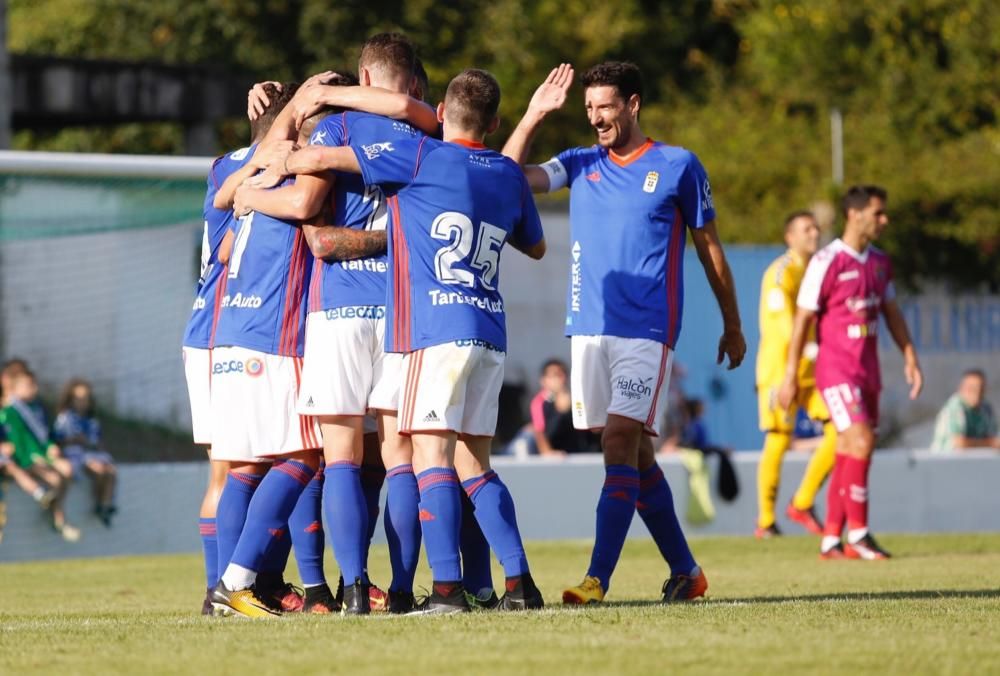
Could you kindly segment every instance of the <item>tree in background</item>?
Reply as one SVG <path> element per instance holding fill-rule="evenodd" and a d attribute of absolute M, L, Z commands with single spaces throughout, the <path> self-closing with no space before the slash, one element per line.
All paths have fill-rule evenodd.
<path fill-rule="evenodd" d="M 884 240 L 905 283 L 943 277 L 960 286 L 1000 288 L 1000 127 L 997 119 L 1000 77 L 1000 5 L 989 0 L 833 0 L 825 2 L 762 0 L 622 0 L 618 2 L 540 0 L 366 1 L 266 0 L 261 2 L 142 0 L 8 0 L 9 49 L 17 53 L 226 65 L 252 79 L 300 79 L 317 70 L 355 68 L 359 42 L 377 30 L 403 30 L 417 43 L 438 97 L 449 77 L 471 64 L 493 71 L 505 88 L 500 115 L 513 124 L 539 82 L 558 61 L 572 61 L 579 70 L 609 58 L 634 60 L 648 77 L 643 126 L 665 141 L 694 148 L 712 172 L 722 226 L 728 240 L 775 243 L 784 213 L 837 195 L 829 170 L 829 109 L 844 111 L 846 181 L 888 185 L 893 225 Z M 14 138 L 18 148 L 173 153 L 184 147 L 180 129 L 172 125 L 122 125 L 111 130 L 69 129 L 46 135 L 21 132 Z M 537 157 L 592 140 L 583 115 L 582 93 L 577 90 L 554 124 L 547 125 L 534 148 Z M 244 120 L 225 120 L 220 137 L 225 147 L 240 145 L 247 135 Z"/>

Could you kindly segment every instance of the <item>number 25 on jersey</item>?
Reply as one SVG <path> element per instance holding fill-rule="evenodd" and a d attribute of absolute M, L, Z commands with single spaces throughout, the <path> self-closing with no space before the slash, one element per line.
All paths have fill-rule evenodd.
<path fill-rule="evenodd" d="M 438 280 L 444 284 L 459 284 L 470 288 L 475 286 L 476 276 L 473 270 L 479 273 L 478 277 L 482 286 L 489 291 L 496 291 L 494 284 L 499 268 L 500 252 L 508 233 L 501 228 L 485 222 L 479 224 L 478 230 L 467 216 L 458 212 L 446 212 L 439 215 L 431 225 L 431 236 L 437 239 L 450 242 L 449 244 L 439 249 L 435 256 L 435 270 Z M 465 260 L 472 270 L 455 266 Z M 470 258 L 475 243 L 475 250 Z"/>

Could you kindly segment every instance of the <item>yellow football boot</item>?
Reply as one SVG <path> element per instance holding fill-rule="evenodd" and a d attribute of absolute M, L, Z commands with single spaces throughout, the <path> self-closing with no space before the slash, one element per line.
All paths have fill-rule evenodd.
<path fill-rule="evenodd" d="M 599 580 L 595 577 L 585 576 L 584 580 L 578 585 L 565 590 L 563 593 L 562 598 L 564 604 L 582 605 L 602 603 L 605 595 L 605 592 Z"/>
<path fill-rule="evenodd" d="M 237 591 L 231 591 L 220 581 L 212 594 L 212 604 L 216 615 L 226 616 L 235 615 L 250 618 L 260 618 L 267 619 L 281 616 L 281 612 L 271 607 L 259 596 L 254 588 L 250 588 Z"/>

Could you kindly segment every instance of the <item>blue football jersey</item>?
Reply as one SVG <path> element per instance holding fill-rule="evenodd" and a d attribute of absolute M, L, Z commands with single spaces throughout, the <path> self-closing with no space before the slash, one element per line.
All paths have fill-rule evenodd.
<path fill-rule="evenodd" d="M 367 185 L 408 184 L 389 200 L 389 253 L 390 275 L 387 291 L 386 349 L 393 352 L 407 352 L 459 340 L 480 341 L 506 351 L 505 313 L 499 286 L 500 253 L 507 240 L 528 248 L 543 238 L 538 212 L 526 180 L 518 164 L 481 144 L 465 142 L 444 142 L 424 137 L 418 140 L 384 141 L 353 147 Z"/>
<path fill-rule="evenodd" d="M 270 354 L 289 356 L 302 356 L 307 296 L 307 286 L 313 263 L 313 258 L 299 225 L 255 212 L 240 218 L 225 279 L 225 291 L 220 303 L 220 313 L 215 335 L 215 346 L 238 346 Z"/>
<path fill-rule="evenodd" d="M 253 145 L 222 156 L 215 160 L 208 176 L 206 195 L 203 208 L 204 222 L 201 255 L 201 269 L 191 316 L 185 330 L 183 346 L 205 349 L 211 347 L 211 338 L 217 316 L 218 304 L 224 285 L 219 284 L 225 269 L 218 259 L 219 248 L 227 231 L 235 224 L 232 210 L 218 210 L 212 205 L 217 192 L 228 177 L 247 164 L 257 146 Z"/>
<path fill-rule="evenodd" d="M 649 339 L 674 347 L 680 333 L 683 304 L 683 256 L 688 228 L 698 229 L 716 218 L 707 174 L 696 156 L 689 151 L 650 140 L 625 159 L 611 154 L 604 147 L 572 148 L 556 156 L 570 188 L 571 261 L 565 325 L 567 335 L 602 335 Z"/>
<path fill-rule="evenodd" d="M 367 258 L 329 263 L 317 260 L 312 273 L 310 311 L 326 310 L 350 306 L 380 306 L 385 304 L 388 263 L 387 253 Z M 351 173 L 336 173 L 334 187 L 331 193 L 332 225 L 367 230 L 385 230 L 388 216 L 386 197 L 393 195 L 402 186 L 390 184 L 366 186 L 362 177 Z M 372 114 L 350 111 L 326 116 L 317 126 L 310 139 L 310 144 L 327 146 L 366 145 L 381 141 L 396 141 L 419 138 L 424 135 L 407 123 Z"/>

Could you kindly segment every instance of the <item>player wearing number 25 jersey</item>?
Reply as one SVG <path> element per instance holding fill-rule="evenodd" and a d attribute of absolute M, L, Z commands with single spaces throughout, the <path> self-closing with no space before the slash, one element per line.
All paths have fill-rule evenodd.
<path fill-rule="evenodd" d="M 507 341 L 503 300 L 498 290 L 500 253 L 507 240 L 525 249 L 542 241 L 542 229 L 531 193 L 519 168 L 512 161 L 476 142 L 457 139 L 449 143 L 428 139 L 357 146 L 357 159 L 367 184 L 393 184 L 409 181 L 409 185 L 390 200 L 389 260 L 392 273 L 387 295 L 388 319 L 386 341 L 388 351 L 417 354 L 409 359 L 400 425 L 402 431 L 449 429 L 460 434 L 492 436 L 495 430 L 497 405 Z M 464 395 L 455 397 L 452 388 L 465 389 Z M 440 354 L 441 361 L 424 362 Z"/>
<path fill-rule="evenodd" d="M 463 592 L 459 548 L 462 486 L 475 506 L 475 517 L 505 570 L 507 592 L 502 603 L 509 608 L 538 608 L 544 604 L 532 580 L 516 522 L 511 495 L 489 465 L 490 443 L 495 427 L 506 345 L 504 303 L 498 290 L 500 253 L 507 241 L 536 259 L 544 254 L 544 240 L 539 217 L 525 177 L 515 163 L 482 145 L 485 135 L 496 128 L 500 91 L 497 81 L 485 71 L 467 70 L 452 80 L 437 115 L 444 120 L 444 142 L 429 139 L 377 142 L 345 149 L 306 149 L 289 157 L 289 170 L 346 169 L 362 173 L 367 185 L 406 184 L 389 202 L 389 280 L 387 296 L 387 350 L 404 353 L 405 376 L 400 397 L 400 431 L 411 435 L 420 497 L 420 521 L 434 580 L 432 592 L 420 612 L 447 613 L 469 611 Z M 455 465 L 464 468 L 460 478 Z"/>

